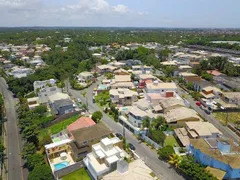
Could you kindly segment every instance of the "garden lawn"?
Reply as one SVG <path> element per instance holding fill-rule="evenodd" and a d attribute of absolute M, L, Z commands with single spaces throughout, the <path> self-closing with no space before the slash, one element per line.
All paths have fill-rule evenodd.
<path fill-rule="evenodd" d="M 215 112 L 217 113 L 213 113 L 214 117 L 218 120 L 224 125 L 226 125 L 226 121 L 227 113 L 225 112 Z M 238 112 L 229 112 L 228 115 L 228 121 L 231 123 L 235 124 L 235 122 L 240 120 L 240 113 Z"/>
<path fill-rule="evenodd" d="M 170 146 L 174 147 L 174 145 L 179 146 L 179 145 L 176 140 L 174 136 L 172 135 L 170 135 L 166 137 L 165 142 L 165 146 L 169 145 Z"/>
<path fill-rule="evenodd" d="M 88 174 L 84 168 L 82 168 L 78 170 L 63 177 L 62 176 L 62 180 L 91 180 L 91 179 Z"/>
<path fill-rule="evenodd" d="M 41 129 L 39 135 L 39 141 L 41 141 L 44 136 L 49 135 L 50 135 L 58 133 L 63 130 L 67 128 L 66 127 L 75 121 L 79 118 L 79 115 L 75 115 L 71 117 L 70 118 L 60 122 L 47 128 Z"/>

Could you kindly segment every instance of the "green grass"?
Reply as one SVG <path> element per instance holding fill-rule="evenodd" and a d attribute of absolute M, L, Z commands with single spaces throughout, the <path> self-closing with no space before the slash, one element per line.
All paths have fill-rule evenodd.
<path fill-rule="evenodd" d="M 226 125 L 226 121 L 227 113 L 225 112 L 215 112 L 217 113 L 213 113 L 214 117 L 218 120 L 224 125 Z M 229 112 L 228 115 L 228 122 L 232 123 L 234 124 L 235 122 L 240 120 L 240 113 L 238 112 Z"/>
<path fill-rule="evenodd" d="M 62 176 L 62 180 L 91 180 L 91 179 L 88 174 L 84 168 L 82 168 L 78 170 L 63 177 Z"/>
<path fill-rule="evenodd" d="M 165 146 L 169 145 L 173 147 L 175 146 L 173 145 L 179 146 L 179 145 L 176 140 L 174 136 L 172 135 L 170 135 L 166 137 L 165 142 Z"/>
<path fill-rule="evenodd" d="M 41 141 L 44 136 L 49 135 L 55 134 L 58 133 L 63 130 L 69 125 L 73 122 L 77 120 L 79 117 L 79 115 L 75 115 L 71 117 L 70 118 L 60 122 L 54 125 L 47 128 L 41 129 L 39 135 L 39 140 Z"/>

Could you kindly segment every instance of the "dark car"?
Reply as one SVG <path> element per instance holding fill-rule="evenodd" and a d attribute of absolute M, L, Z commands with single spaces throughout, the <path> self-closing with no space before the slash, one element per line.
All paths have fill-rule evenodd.
<path fill-rule="evenodd" d="M 134 145 L 130 143 L 129 142 L 129 146 L 130 150 L 135 151 L 136 149 Z"/>
<path fill-rule="evenodd" d="M 209 111 L 210 110 L 205 109 L 204 112 L 209 115 L 212 113 Z"/>
<path fill-rule="evenodd" d="M 95 102 L 95 97 L 93 97 L 92 102 L 95 103 L 96 101 Z"/>
<path fill-rule="evenodd" d="M 118 133 L 115 133 L 116 137 L 120 138 L 118 139 L 123 139 L 123 138 L 122 134 Z"/>

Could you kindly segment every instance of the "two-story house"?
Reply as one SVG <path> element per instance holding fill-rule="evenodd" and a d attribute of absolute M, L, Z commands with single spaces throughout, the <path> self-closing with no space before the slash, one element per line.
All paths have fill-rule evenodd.
<path fill-rule="evenodd" d="M 175 83 L 164 83 L 156 81 L 152 82 L 154 83 L 148 83 L 146 84 L 146 88 L 145 88 L 147 93 L 158 93 L 162 95 L 162 96 L 166 96 L 166 93 L 172 93 L 172 96 L 176 96 L 175 95 L 177 91 L 177 87 Z"/>
<path fill-rule="evenodd" d="M 126 106 L 130 106 L 135 102 L 138 100 L 138 94 L 137 92 L 124 88 L 126 89 L 112 89 L 109 91 L 111 100 L 111 102 L 116 104 Z"/>
<path fill-rule="evenodd" d="M 123 160 L 126 152 L 124 152 L 123 147 L 123 141 L 116 137 L 110 138 L 106 137 L 106 138 L 101 139 L 99 143 L 92 145 L 92 152 L 88 154 L 87 155 L 84 159 L 83 161 L 88 170 L 91 174 L 94 180 L 97 180 L 102 178 L 103 176 L 116 170 L 118 162 Z"/>

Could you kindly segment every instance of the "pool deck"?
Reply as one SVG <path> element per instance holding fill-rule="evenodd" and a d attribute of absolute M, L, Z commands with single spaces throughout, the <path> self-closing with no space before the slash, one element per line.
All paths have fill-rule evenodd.
<path fill-rule="evenodd" d="M 67 162 L 65 161 L 69 162 L 69 166 L 75 164 L 75 163 L 72 158 L 70 154 L 68 152 L 66 158 L 67 159 L 61 159 L 61 157 L 57 157 L 50 160 L 50 165 L 53 172 L 56 171 L 55 166 L 54 168 L 54 164 L 57 164 L 63 162 Z"/>

